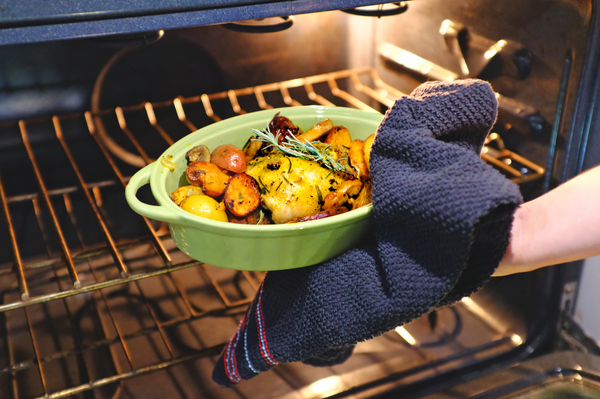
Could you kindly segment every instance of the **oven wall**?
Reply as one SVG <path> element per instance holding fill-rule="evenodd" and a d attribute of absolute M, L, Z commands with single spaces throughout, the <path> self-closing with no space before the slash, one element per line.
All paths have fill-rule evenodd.
<path fill-rule="evenodd" d="M 593 338 L 600 343 L 600 317 L 598 317 L 598 306 L 600 303 L 600 293 L 597 288 L 600 284 L 600 255 L 586 260 L 585 262 L 579 289 L 575 318 L 581 325 L 584 330 Z"/>

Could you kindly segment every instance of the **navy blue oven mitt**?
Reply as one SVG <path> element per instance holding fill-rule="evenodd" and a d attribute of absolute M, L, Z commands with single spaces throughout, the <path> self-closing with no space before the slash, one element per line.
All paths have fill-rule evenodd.
<path fill-rule="evenodd" d="M 310 267 L 268 273 L 233 337 L 223 351 L 213 371 L 214 382 L 226 387 L 251 378 L 281 363 L 298 361 L 317 366 L 326 366 L 341 363 L 350 356 L 355 344 L 384 333 L 431 311 L 451 304 L 476 291 L 490 278 L 508 247 L 514 211 L 523 200 L 518 187 L 480 159 L 480 152 L 485 138 L 495 122 L 497 111 L 496 97 L 489 84 L 480 80 L 463 80 L 452 82 L 429 82 L 418 87 L 411 95 L 398 99 L 380 124 L 371 154 L 372 199 L 374 210 L 374 234 L 369 241 L 332 260 Z"/>

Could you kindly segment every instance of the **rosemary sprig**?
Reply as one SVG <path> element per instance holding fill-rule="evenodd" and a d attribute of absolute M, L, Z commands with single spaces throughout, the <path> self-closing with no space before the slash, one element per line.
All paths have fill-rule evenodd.
<path fill-rule="evenodd" d="M 291 133 L 287 136 L 283 142 L 279 143 L 279 132 L 275 137 L 268 127 L 262 131 L 255 129 L 251 129 L 258 137 L 251 140 L 256 141 L 261 141 L 270 144 L 266 147 L 273 147 L 286 154 L 304 159 L 315 161 L 321 164 L 325 167 L 334 171 L 346 171 L 345 167 L 340 163 L 325 153 L 331 147 L 328 145 L 321 150 L 314 146 L 314 142 L 302 142 L 295 136 Z"/>

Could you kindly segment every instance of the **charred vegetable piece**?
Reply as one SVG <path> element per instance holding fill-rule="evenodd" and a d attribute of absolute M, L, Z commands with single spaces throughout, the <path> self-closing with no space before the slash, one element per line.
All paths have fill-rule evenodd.
<path fill-rule="evenodd" d="M 184 186 L 179 188 L 172 193 L 170 198 L 176 205 L 180 206 L 183 201 L 188 197 L 192 195 L 199 195 L 203 194 L 202 188 L 197 186 L 190 185 L 188 186 Z"/>
<path fill-rule="evenodd" d="M 230 176 L 213 163 L 201 161 L 195 161 L 188 166 L 186 170 L 186 176 L 190 184 L 202 187 L 204 194 L 214 197 L 218 197 L 224 193 L 230 178 Z"/>
<path fill-rule="evenodd" d="M 355 199 L 350 199 L 349 201 L 352 205 L 352 210 L 357 209 L 363 206 L 370 204 L 372 201 L 372 184 L 370 180 L 366 180 L 357 198 Z"/>
<path fill-rule="evenodd" d="M 334 124 L 329 118 L 320 122 L 315 125 L 310 129 L 304 133 L 297 136 L 297 139 L 302 142 L 311 142 L 317 140 L 329 132 L 334 128 Z"/>
<path fill-rule="evenodd" d="M 365 141 L 364 144 L 364 148 L 363 150 L 365 163 L 370 175 L 370 159 L 371 149 L 375 139 L 375 134 L 371 134 Z"/>
<path fill-rule="evenodd" d="M 244 152 L 229 143 L 224 145 L 221 145 L 215 148 L 211 154 L 210 158 L 210 162 L 213 163 L 223 169 L 236 173 L 243 173 L 246 168 L 246 161 Z"/>
<path fill-rule="evenodd" d="M 351 136 L 347 128 L 340 126 L 335 126 L 329 133 L 324 141 L 324 142 L 328 144 L 337 145 L 345 147 L 350 148 L 352 141 Z"/>
<path fill-rule="evenodd" d="M 350 163 L 352 167 L 356 170 L 359 178 L 363 179 L 369 177 L 369 172 L 364 156 L 364 140 L 356 139 L 352 142 L 349 153 Z"/>
<path fill-rule="evenodd" d="M 330 209 L 337 208 L 347 203 L 350 198 L 359 194 L 363 185 L 361 181 L 357 179 L 358 180 L 350 180 L 346 181 L 339 185 L 337 189 L 333 192 L 327 194 L 324 199 L 323 209 Z"/>
<path fill-rule="evenodd" d="M 268 125 L 269 131 L 275 136 L 279 135 L 278 141 L 280 143 L 284 141 L 286 137 L 290 135 L 290 133 L 297 137 L 298 135 L 302 134 L 302 130 L 291 122 L 289 118 L 282 116 L 278 113 L 277 113 Z"/>
<path fill-rule="evenodd" d="M 226 213 L 224 204 L 218 202 L 214 199 L 206 195 L 200 194 L 202 195 L 192 195 L 186 198 L 181 204 L 181 208 L 188 212 L 205 218 L 224 222 L 228 222 L 228 218 Z"/>
<path fill-rule="evenodd" d="M 247 216 L 258 208 L 261 200 L 259 186 L 255 179 L 244 173 L 236 174 L 229 182 L 223 198 L 228 210 L 236 216 L 241 217 Z"/>
<path fill-rule="evenodd" d="M 185 157 L 187 161 L 188 165 L 192 162 L 199 161 L 209 162 L 211 156 L 210 151 L 208 147 L 204 145 L 198 145 L 187 151 Z"/>
<path fill-rule="evenodd" d="M 246 145 L 245 146 L 243 150 L 245 154 L 246 163 L 248 163 L 253 159 L 254 159 L 263 144 L 263 142 L 250 139 Z"/>
<path fill-rule="evenodd" d="M 332 216 L 344 213 L 348 211 L 345 207 L 341 207 L 339 208 L 334 208 L 323 211 L 307 216 L 297 219 L 288 223 L 296 223 L 309 221 L 318 220 Z"/>
<path fill-rule="evenodd" d="M 228 211 L 228 218 L 230 223 L 242 224 L 257 225 L 265 225 L 274 224 L 269 214 L 259 207 L 259 208 L 251 213 L 244 217 L 239 217 L 235 215 Z"/>

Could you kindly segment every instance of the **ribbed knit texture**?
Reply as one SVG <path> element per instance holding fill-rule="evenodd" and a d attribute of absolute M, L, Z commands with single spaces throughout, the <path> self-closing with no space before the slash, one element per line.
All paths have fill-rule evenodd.
<path fill-rule="evenodd" d="M 433 310 L 453 303 L 479 289 L 496 269 L 508 246 L 514 211 L 522 201 L 518 187 L 482 161 L 479 156 L 484 140 L 496 120 L 497 103 L 490 85 L 479 80 L 424 83 L 409 96 L 398 99 L 380 124 L 371 155 L 371 172 L 373 184 L 374 236 L 359 247 L 320 265 L 284 271 L 269 272 L 234 336 L 215 366 L 212 378 L 221 385 L 229 386 L 268 370 L 279 363 L 300 361 L 317 366 L 337 364 L 348 359 L 356 343 L 377 336 Z"/>

